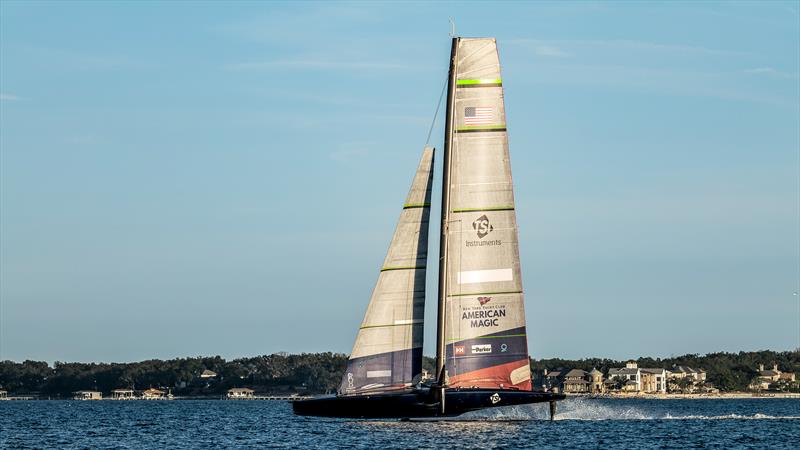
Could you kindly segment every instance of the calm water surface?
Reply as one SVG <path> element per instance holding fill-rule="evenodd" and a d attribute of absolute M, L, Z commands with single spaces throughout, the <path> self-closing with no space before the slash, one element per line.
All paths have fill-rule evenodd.
<path fill-rule="evenodd" d="M 466 421 L 416 422 L 308 418 L 293 416 L 290 403 L 263 401 L 10 401 L 0 402 L 0 448 L 207 448 L 216 447 L 281 448 L 353 448 L 368 449 L 395 448 L 534 448 L 557 447 L 590 448 L 697 448 L 704 447 L 797 448 L 800 441 L 800 399 L 678 400 L 571 399 L 560 403 L 555 422 L 548 422 L 546 405 L 536 405 L 469 414 Z"/>

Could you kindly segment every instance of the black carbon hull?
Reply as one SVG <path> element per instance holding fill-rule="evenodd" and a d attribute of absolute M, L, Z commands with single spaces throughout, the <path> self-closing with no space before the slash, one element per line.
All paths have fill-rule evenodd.
<path fill-rule="evenodd" d="M 430 390 L 423 390 L 404 393 L 400 393 L 354 396 L 326 396 L 292 402 L 293 410 L 296 415 L 353 418 L 404 418 L 450 416 L 456 416 L 468 412 L 486 408 L 557 401 L 566 398 L 563 394 L 540 392 L 508 390 L 473 389 L 446 389 L 445 394 L 446 413 L 442 415 L 439 411 L 439 403 Z"/>

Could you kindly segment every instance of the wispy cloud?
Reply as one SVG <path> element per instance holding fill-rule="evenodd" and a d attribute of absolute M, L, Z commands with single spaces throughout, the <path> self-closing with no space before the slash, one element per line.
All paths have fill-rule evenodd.
<path fill-rule="evenodd" d="M 26 54 L 36 66 L 49 70 L 92 71 L 134 70 L 151 69 L 158 66 L 149 61 L 117 53 L 106 53 L 82 52 L 52 47 L 45 47 L 23 44 L 25 45 L 10 45 L 12 50 Z"/>
<path fill-rule="evenodd" d="M 770 76 L 779 78 L 783 78 L 798 79 L 798 73 L 792 73 L 781 71 L 771 67 L 758 67 L 756 68 L 746 69 L 742 72 L 749 74 Z"/>
<path fill-rule="evenodd" d="M 631 40 L 608 40 L 604 39 L 588 40 L 550 40 L 528 39 L 510 39 L 503 42 L 507 45 L 515 45 L 528 46 L 537 54 L 541 56 L 571 56 L 579 49 L 601 48 L 612 50 L 635 50 L 651 52 L 716 55 L 744 55 L 744 52 L 728 50 L 714 49 L 701 46 L 656 43 L 647 41 Z"/>
<path fill-rule="evenodd" d="M 282 60 L 250 62 L 227 64 L 223 66 L 223 69 L 237 71 L 279 69 L 294 69 L 327 70 L 361 71 L 368 70 L 372 71 L 379 70 L 401 70 L 409 68 L 405 65 L 391 62 L 369 61 L 336 61 L 317 59 L 291 59 L 289 60 Z"/>
<path fill-rule="evenodd" d="M 655 51 L 679 53 L 690 53 L 712 55 L 743 55 L 747 53 L 733 50 L 713 49 L 701 46 L 676 44 L 665 44 L 646 41 L 630 40 L 589 40 L 587 41 L 575 41 L 573 42 L 594 45 L 612 47 L 617 47 L 650 51 Z"/>
<path fill-rule="evenodd" d="M 361 27 L 378 19 L 377 11 L 356 5 L 349 6 L 339 3 L 313 3 L 309 2 L 296 9 L 271 10 L 266 14 L 258 14 L 248 18 L 224 23 L 215 27 L 213 31 L 246 41 L 272 46 L 279 42 L 291 42 L 294 46 L 303 45 L 317 46 L 331 40 L 342 40 L 342 32 L 355 27 Z M 320 41 L 319 36 L 325 36 L 325 40 Z"/>
<path fill-rule="evenodd" d="M 525 82 L 570 85 L 597 86 L 628 91 L 649 92 L 662 94 L 697 96 L 767 104 L 784 107 L 796 105 L 796 100 L 768 91 L 743 87 L 738 82 L 734 72 L 708 72 L 673 69 L 651 68 L 623 65 L 581 64 L 539 64 L 529 71 L 531 75 Z"/>
<path fill-rule="evenodd" d="M 551 57 L 565 57 L 572 55 L 555 46 L 543 44 L 538 45 L 534 46 L 534 51 L 538 56 Z"/>
<path fill-rule="evenodd" d="M 18 96 L 11 94 L 4 93 L 0 93 L 0 101 L 15 101 L 22 100 L 22 98 Z"/>
<path fill-rule="evenodd" d="M 360 158 L 364 158 L 370 154 L 370 148 L 374 148 L 378 145 L 374 142 L 353 142 L 347 144 L 341 145 L 339 149 L 334 151 L 329 154 L 330 159 L 339 162 L 348 162 Z"/>

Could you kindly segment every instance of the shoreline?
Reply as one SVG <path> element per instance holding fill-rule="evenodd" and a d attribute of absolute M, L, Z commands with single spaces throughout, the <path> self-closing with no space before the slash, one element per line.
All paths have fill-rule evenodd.
<path fill-rule="evenodd" d="M 800 399 L 800 393 L 764 393 L 730 392 L 731 393 L 699 394 L 619 394 L 621 393 L 595 395 L 591 394 L 578 394 L 566 393 L 567 398 L 606 399 L 630 399 L 653 400 L 673 400 L 680 399 L 697 400 L 710 399 L 714 400 L 737 399 Z M 302 396 L 292 397 L 263 395 L 250 398 L 227 398 L 219 396 L 177 396 L 172 398 L 154 399 L 144 399 L 140 398 L 128 399 L 117 399 L 106 397 L 100 399 L 84 400 L 69 398 L 40 398 L 33 396 L 11 396 L 0 399 L 0 401 L 41 401 L 45 400 L 62 401 L 167 401 L 176 400 L 180 401 L 193 400 L 217 400 L 228 401 L 232 400 L 261 401 L 286 401 L 309 398 L 309 396 Z"/>
<path fill-rule="evenodd" d="M 639 393 L 635 394 L 603 394 L 599 395 L 585 394 L 566 394 L 568 398 L 614 399 L 635 399 L 658 400 L 689 399 L 693 400 L 704 399 L 768 399 L 772 398 L 791 399 L 800 399 L 800 393 L 782 393 L 784 392 L 767 393 L 731 392 L 729 393 L 719 393 L 709 394 L 705 393 L 699 394 L 643 394 Z"/>

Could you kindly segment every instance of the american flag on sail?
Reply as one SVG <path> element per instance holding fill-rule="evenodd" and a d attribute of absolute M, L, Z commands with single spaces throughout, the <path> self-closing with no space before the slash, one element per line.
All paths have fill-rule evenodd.
<path fill-rule="evenodd" d="M 465 107 L 464 114 L 465 125 L 469 126 L 472 125 L 488 125 L 493 123 L 493 108 L 489 107 L 479 107 L 473 106 L 471 107 Z"/>

